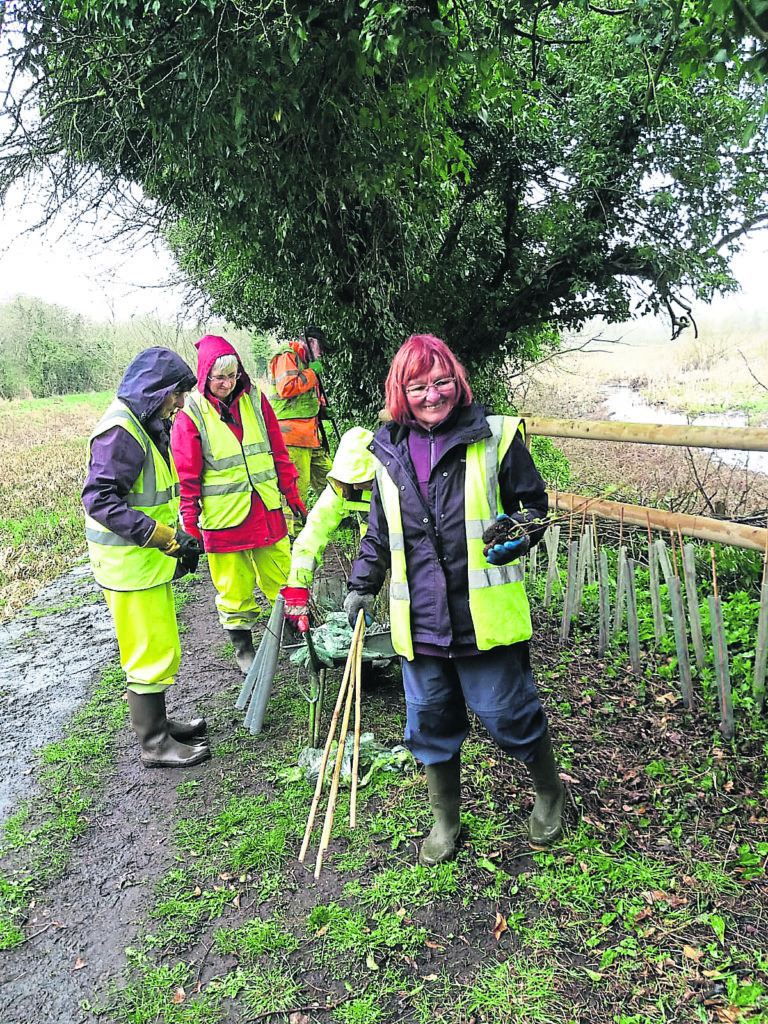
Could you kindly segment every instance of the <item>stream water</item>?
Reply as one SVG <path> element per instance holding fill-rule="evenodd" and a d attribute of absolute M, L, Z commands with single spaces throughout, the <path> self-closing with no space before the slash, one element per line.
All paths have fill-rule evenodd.
<path fill-rule="evenodd" d="M 624 385 L 609 385 L 604 388 L 604 404 L 608 412 L 608 418 L 622 422 L 684 425 L 690 423 L 694 425 L 730 427 L 745 427 L 749 425 L 745 413 L 706 414 L 689 420 L 685 414 L 671 411 L 662 406 L 651 406 L 636 390 Z M 755 473 L 768 474 L 768 452 L 748 452 L 726 449 L 712 449 L 717 459 L 727 464 L 743 468 Z"/>

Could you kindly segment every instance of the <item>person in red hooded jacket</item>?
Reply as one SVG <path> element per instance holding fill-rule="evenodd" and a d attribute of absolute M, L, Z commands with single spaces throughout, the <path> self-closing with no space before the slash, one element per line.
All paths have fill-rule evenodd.
<path fill-rule="evenodd" d="M 184 407 L 177 415 L 172 431 L 172 448 L 180 480 L 182 520 L 186 531 L 202 540 L 217 593 L 216 603 L 221 624 L 232 641 L 238 666 L 246 674 L 255 656 L 251 631 L 261 611 L 254 592 L 257 585 L 272 605 L 287 577 L 290 565 L 290 546 L 280 497 L 282 493 L 293 514 L 304 521 L 307 513 L 297 488 L 297 472 L 289 457 L 278 422 L 268 400 L 250 380 L 234 348 L 222 337 L 207 335 L 198 340 L 197 387 L 187 396 Z"/>

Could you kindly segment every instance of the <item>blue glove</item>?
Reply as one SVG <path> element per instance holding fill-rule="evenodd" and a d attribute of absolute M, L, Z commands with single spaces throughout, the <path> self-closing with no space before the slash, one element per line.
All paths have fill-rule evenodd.
<path fill-rule="evenodd" d="M 502 544 L 496 545 L 490 548 L 486 556 L 488 563 L 496 566 L 505 565 L 517 560 L 527 554 L 530 547 L 530 541 L 527 535 L 523 535 L 520 539 L 507 541 Z"/>

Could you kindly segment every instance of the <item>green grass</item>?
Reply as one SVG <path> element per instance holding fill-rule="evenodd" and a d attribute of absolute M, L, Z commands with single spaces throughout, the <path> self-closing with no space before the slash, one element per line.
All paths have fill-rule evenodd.
<path fill-rule="evenodd" d="M 45 766 L 38 777 L 39 795 L 28 801 L 6 822 L 0 844 L 0 857 L 4 863 L 15 863 L 17 867 L 0 872 L 0 949 L 10 949 L 22 940 L 19 922 L 23 921 L 30 898 L 63 874 L 68 863 L 73 843 L 88 827 L 100 793 L 114 766 L 114 735 L 125 723 L 127 709 L 122 697 L 125 686 L 125 674 L 117 668 L 107 668 L 87 705 L 75 715 L 67 728 L 67 738 L 49 745 L 41 752 L 41 763 Z"/>

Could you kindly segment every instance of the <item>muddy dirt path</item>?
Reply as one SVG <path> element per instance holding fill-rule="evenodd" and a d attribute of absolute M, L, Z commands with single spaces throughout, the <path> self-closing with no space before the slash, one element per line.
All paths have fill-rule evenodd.
<path fill-rule="evenodd" d="M 115 770 L 83 837 L 76 844 L 68 870 L 30 913 L 25 944 L 0 956 L 0 1024 L 79 1024 L 94 1020 L 91 1008 L 125 966 L 125 948 L 133 943 L 158 878 L 172 865 L 176 854 L 168 834 L 168 824 L 184 815 L 177 788 L 180 781 L 226 770 L 217 760 L 180 772 L 149 771 L 140 766 L 135 740 L 127 723 L 117 738 Z M 2 687 L 13 748 L 0 784 L 5 812 L 35 788 L 34 748 L 61 737 L 63 724 L 89 695 L 92 686 L 107 664 L 117 662 L 117 646 L 104 600 L 87 601 L 97 590 L 87 569 L 77 568 L 37 595 L 35 609 L 49 608 L 48 615 L 25 614 L 4 625 Z M 235 666 L 219 656 L 224 640 L 218 625 L 208 573 L 191 584 L 195 599 L 181 611 L 183 655 L 177 685 L 168 699 L 169 709 L 179 716 L 205 712 L 208 698 L 237 685 L 241 678 Z M 34 701 L 36 729 L 30 731 L 26 711 Z M 67 601 L 85 597 L 85 604 L 53 611 Z M 232 701 L 232 730 L 241 718 Z M 223 737 L 213 732 L 212 745 Z"/>
<path fill-rule="evenodd" d="M 86 563 L 77 566 L 40 591 L 33 602 L 17 617 L 0 623 L 0 694 L 5 745 L 5 769 L 0 775 L 0 825 L 4 822 L 17 801 L 32 791 L 34 780 L 30 771 L 35 762 L 34 751 L 50 743 L 60 735 L 64 724 L 88 696 L 93 673 L 117 657 L 117 646 L 108 609 Z"/>

